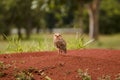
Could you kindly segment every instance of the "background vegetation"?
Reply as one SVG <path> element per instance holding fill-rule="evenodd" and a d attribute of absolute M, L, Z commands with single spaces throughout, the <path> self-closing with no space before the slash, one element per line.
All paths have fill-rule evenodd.
<path fill-rule="evenodd" d="M 90 4 L 93 0 L 84 0 L 86 1 L 78 0 L 39 0 L 0 0 L 0 32 L 2 36 L 3 34 L 7 36 L 10 35 L 10 30 L 13 28 L 17 28 L 18 30 L 18 34 L 19 38 L 22 38 L 21 29 L 22 28 L 24 28 L 26 32 L 26 38 L 29 38 L 31 33 L 31 30 L 36 28 L 36 31 L 38 34 L 40 29 L 44 29 L 48 28 L 51 33 L 53 28 L 57 27 L 61 28 L 62 27 L 83 27 L 84 31 L 87 32 L 88 32 L 89 26 L 88 24 L 89 22 L 87 10 L 84 6 L 81 10 L 81 7 L 84 3 L 86 7 L 87 4 Z M 118 0 L 100 0 L 99 19 L 99 29 L 100 33 L 105 34 L 111 34 L 120 32 L 120 1 Z M 84 23 L 82 26 L 79 26 L 80 22 L 80 19 L 83 17 Z M 83 8 L 83 14 L 80 13 L 80 12 Z M 98 0 L 95 0 L 96 1 Z M 82 14 L 82 17 L 81 16 Z"/>
<path fill-rule="evenodd" d="M 53 35 L 51 34 L 44 34 L 36 35 L 38 34 L 33 34 L 32 33 L 31 38 L 30 40 L 18 40 L 16 35 L 11 36 L 7 38 L 7 41 L 1 40 L 0 43 L 0 51 L 1 55 L 3 53 L 9 53 L 24 52 L 42 51 L 51 51 L 56 50 L 53 44 Z M 89 39 L 88 35 L 81 36 L 79 37 L 78 35 L 74 34 L 64 34 L 63 37 L 67 42 L 67 48 L 68 50 L 88 48 L 100 48 L 115 49 L 120 49 L 120 45 L 118 44 L 120 40 L 120 34 L 108 35 L 101 35 L 99 39 L 99 41 L 95 41 L 85 46 L 83 45 L 86 44 L 89 40 L 90 42 L 90 37 Z"/>
<path fill-rule="evenodd" d="M 41 29 L 44 30 L 48 29 L 48 33 L 52 33 L 53 28 L 81 28 L 83 32 L 82 33 L 93 35 L 92 37 L 97 40 L 98 40 L 95 44 L 90 47 L 95 48 L 111 48 L 120 49 L 120 46 L 118 45 L 119 37 L 120 35 L 114 35 L 115 33 L 119 33 L 120 31 L 120 1 L 118 0 L 68 0 L 0 0 L 0 46 L 1 52 L 3 52 L 7 49 L 8 50 L 17 49 L 14 51 L 21 51 L 19 52 L 26 51 L 47 50 L 54 50 L 54 47 L 48 48 L 52 43 L 52 38 L 48 35 L 46 35 L 42 33 L 40 33 Z M 75 42 L 73 38 L 77 35 L 75 33 L 73 36 L 69 35 L 65 36 L 65 37 L 68 42 L 68 49 L 76 49 L 81 47 L 83 41 L 77 41 Z M 11 39 L 10 37 L 14 35 L 11 34 L 11 30 L 13 29 L 16 28 L 17 30 L 17 35 L 15 35 L 15 37 Z M 32 29 L 36 29 L 36 33 L 32 35 Z M 25 49 L 28 45 L 31 46 L 30 50 Z M 99 34 L 101 34 L 105 36 L 100 36 L 99 38 L 95 37 Z M 22 34 L 22 29 L 24 29 L 26 34 Z M 89 40 L 88 36 L 86 37 L 85 35 L 86 41 Z M 79 43 L 77 46 L 72 44 L 74 43 Z M 108 34 L 112 34 L 112 36 L 109 36 Z M 104 34 L 108 35 L 107 38 Z M 7 41 L 3 41 L 6 39 L 7 37 Z M 29 41 L 28 41 L 24 39 L 29 39 Z M 91 26 L 91 22 L 93 23 Z M 90 17 L 93 16 L 92 18 Z M 90 32 L 92 31 L 93 33 Z M 26 44 L 24 45 L 21 44 Z M 5 47 L 2 46 L 4 45 Z"/>

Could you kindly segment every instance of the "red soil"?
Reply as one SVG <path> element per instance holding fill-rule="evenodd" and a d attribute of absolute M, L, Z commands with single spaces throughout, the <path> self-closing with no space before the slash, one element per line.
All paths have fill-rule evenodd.
<path fill-rule="evenodd" d="M 19 71 L 26 70 L 27 70 L 31 67 L 38 70 L 43 70 L 41 71 L 45 73 L 44 74 L 48 76 L 53 80 L 82 80 L 79 76 L 77 71 L 80 69 L 84 70 L 88 69 L 88 73 L 91 75 L 92 79 L 93 80 L 97 80 L 97 78 L 102 76 L 103 75 L 107 75 L 111 76 L 111 80 L 115 80 L 115 74 L 116 76 L 119 72 L 120 74 L 120 50 L 112 50 L 94 49 L 84 49 L 80 50 L 71 50 L 65 55 L 59 55 L 58 56 L 57 51 L 51 52 L 40 52 L 26 53 L 8 54 L 4 54 L 0 55 L 0 61 L 3 61 L 5 65 L 9 64 L 12 66 L 2 71 L 7 74 L 4 77 L 0 78 L 0 80 L 15 80 L 14 75 L 16 74 L 15 69 Z M 44 76 L 42 75 L 37 74 L 37 72 L 33 72 L 34 79 L 37 80 L 46 80 Z"/>

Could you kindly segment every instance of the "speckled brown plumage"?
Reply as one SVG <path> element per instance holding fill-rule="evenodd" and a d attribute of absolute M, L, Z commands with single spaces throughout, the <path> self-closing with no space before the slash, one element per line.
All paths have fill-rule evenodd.
<path fill-rule="evenodd" d="M 67 53 L 66 44 L 66 42 L 65 41 L 59 33 L 55 33 L 54 36 L 54 44 L 57 49 L 58 49 L 58 53 L 61 53 L 59 54 L 63 53 Z"/>

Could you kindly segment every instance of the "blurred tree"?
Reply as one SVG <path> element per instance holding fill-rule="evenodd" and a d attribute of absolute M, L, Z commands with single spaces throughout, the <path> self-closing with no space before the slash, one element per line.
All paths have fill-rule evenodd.
<path fill-rule="evenodd" d="M 11 19 L 13 15 L 12 14 L 11 12 L 10 14 L 11 11 L 9 7 L 9 4 L 6 3 L 5 0 L 0 0 L 0 12 L 1 10 L 0 15 L 0 29 L 1 27 L 0 32 L 2 34 L 4 39 L 5 39 L 7 38 L 5 37 L 10 35 L 10 31 L 12 23 L 12 20 Z M 8 2 L 9 2 L 9 1 L 8 0 Z"/>
<path fill-rule="evenodd" d="M 38 2 L 42 0 L 33 0 L 32 3 L 31 7 L 32 11 L 33 21 L 33 25 L 36 29 L 36 33 L 39 33 L 40 31 L 41 24 L 40 20 L 44 19 L 41 17 L 45 15 L 42 15 L 42 12 L 40 10 L 40 6 L 43 4 L 40 2 Z"/>
<path fill-rule="evenodd" d="M 45 14 L 46 16 L 45 17 L 46 25 L 48 28 L 50 33 L 52 33 L 53 28 L 55 27 L 56 21 L 55 14 L 53 12 L 50 12 Z"/>
<path fill-rule="evenodd" d="M 7 36 L 10 31 L 11 26 L 14 25 L 16 28 L 17 26 L 18 32 L 18 34 L 19 38 L 23 38 L 22 37 L 21 29 L 24 28 L 26 32 L 26 38 L 29 38 L 30 36 L 31 30 L 34 28 L 39 26 L 39 19 L 40 21 L 39 17 L 36 16 L 38 16 L 38 12 L 35 10 L 34 10 L 32 6 L 33 4 L 32 5 L 33 0 L 15 0 L 17 1 L 13 0 L 5 1 L 7 0 L 1 0 L 0 5 L 1 3 L 0 9 L 2 13 L 0 14 L 2 14 L 0 19 L 2 22 L 1 24 L 3 28 L 1 32 L 1 33 L 6 35 Z M 4 33 L 6 30 L 6 34 Z M 5 28 L 6 27 L 8 28 Z"/>
<path fill-rule="evenodd" d="M 39 19 L 37 18 L 40 18 L 36 16 L 38 16 L 38 12 L 36 12 L 32 6 L 33 4 L 32 5 L 33 0 L 15 0 L 17 1 L 11 0 L 12 1 L 13 1 L 12 5 L 14 2 L 14 6 L 9 7 L 11 8 L 11 13 L 14 15 L 12 19 L 13 19 L 13 24 L 17 27 L 18 31 L 18 37 L 21 38 L 22 38 L 22 36 L 21 29 L 24 28 L 26 33 L 26 38 L 29 39 L 30 38 L 31 30 L 34 28 L 39 26 Z"/>
<path fill-rule="evenodd" d="M 59 0 L 45 0 L 40 2 L 42 2 L 41 9 L 41 10 L 44 14 L 44 17 L 43 17 L 45 21 L 46 26 L 49 30 L 50 33 L 52 33 L 52 30 L 55 26 L 57 22 L 57 19 L 60 18 L 61 18 L 60 15 L 59 11 L 61 10 L 59 10 L 61 6 L 59 5 L 61 5 L 61 1 Z"/>
<path fill-rule="evenodd" d="M 29 39 L 32 28 L 33 20 L 31 19 L 34 19 L 32 15 L 31 4 L 32 6 L 32 0 L 23 0 L 25 1 L 21 0 L 16 0 L 16 6 L 14 8 L 15 15 L 14 16 L 15 20 L 14 18 L 14 23 L 18 29 L 18 32 L 19 38 L 22 38 L 21 32 L 21 28 L 24 27 L 26 32 L 26 38 Z"/>
<path fill-rule="evenodd" d="M 84 5 L 87 3 L 91 2 L 93 0 L 83 0 L 85 1 L 81 0 L 76 0 L 78 1 L 72 0 L 45 0 L 43 3 L 42 10 L 46 12 L 47 14 L 46 13 L 46 24 L 48 24 L 47 26 L 49 27 L 51 22 L 48 20 L 47 19 L 49 19 L 49 16 L 48 13 L 53 14 L 54 12 L 54 15 L 50 17 L 50 19 L 54 21 L 54 23 L 53 25 L 52 23 L 53 27 L 57 20 L 59 22 L 57 23 L 62 22 L 63 25 L 66 26 L 64 25 L 68 25 L 72 24 L 75 18 L 80 18 L 76 20 L 79 20 L 79 27 L 82 29 L 84 25 L 83 24 L 83 13 Z M 60 27 L 62 27 L 61 25 Z"/>
<path fill-rule="evenodd" d="M 101 2 L 100 9 L 100 32 L 103 34 L 108 34 L 119 33 L 120 31 L 120 0 L 104 0 L 106 1 L 102 0 Z"/>
<path fill-rule="evenodd" d="M 85 8 L 84 7 L 85 5 L 90 3 L 94 0 L 78 0 L 77 3 L 79 7 L 79 12 L 80 10 L 79 15 L 79 23 L 81 28 L 81 32 L 83 35 L 84 31 L 84 23 L 83 19 L 84 15 L 83 17 L 84 13 L 83 13 Z M 79 1 L 80 5 L 78 3 Z"/>
<path fill-rule="evenodd" d="M 24 14 L 22 15 L 26 15 L 23 17 L 25 17 L 24 21 L 25 19 L 25 24 L 24 24 L 26 32 L 26 38 L 29 39 L 30 37 L 31 32 L 32 28 L 33 27 L 34 27 L 33 23 L 34 19 L 34 16 L 32 14 L 33 12 L 31 8 L 32 4 L 32 1 L 34 0 L 24 0 L 26 1 L 21 0 L 24 2 L 22 3 L 26 3 L 23 5 L 25 5 L 22 10 L 24 10 L 23 12 Z M 25 14 L 24 12 L 25 10 Z"/>
<path fill-rule="evenodd" d="M 100 0 L 94 0 L 89 4 L 87 6 L 89 18 L 89 35 L 91 39 L 93 39 L 97 40 L 98 39 L 99 27 L 99 12 Z"/>
<path fill-rule="evenodd" d="M 36 28 L 38 34 L 40 28 L 48 28 L 50 31 L 51 32 L 53 27 L 72 27 L 77 24 L 78 24 L 78 27 L 82 29 L 83 28 L 87 25 L 88 25 L 88 23 L 84 24 L 83 20 L 84 18 L 86 22 L 88 21 L 85 15 L 86 14 L 85 7 L 87 4 L 87 8 L 89 17 L 89 34 L 91 37 L 92 38 L 98 39 L 98 35 L 99 31 L 100 28 L 100 32 L 110 34 L 108 33 L 112 33 L 119 32 L 120 28 L 119 26 L 120 21 L 119 17 L 120 17 L 120 4 L 119 0 L 7 0 L 9 1 L 4 0 L 0 0 L 0 29 L 0 33 L 6 35 L 6 36 L 10 34 L 10 29 L 13 27 L 17 27 L 18 31 L 18 34 L 19 38 L 23 38 L 22 37 L 21 29 L 24 28 L 26 32 L 26 38 L 29 38 L 31 33 L 32 28 Z M 100 21 L 98 21 L 99 19 L 99 5 L 100 7 Z M 98 26 L 100 22 L 100 27 L 98 27 Z M 101 1 L 101 6 L 100 4 Z M 115 26 L 114 28 L 112 27 Z"/>

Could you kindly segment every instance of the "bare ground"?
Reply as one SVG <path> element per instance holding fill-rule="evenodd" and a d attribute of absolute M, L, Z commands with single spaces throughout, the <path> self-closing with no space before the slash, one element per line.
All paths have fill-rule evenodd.
<path fill-rule="evenodd" d="M 111 78 L 111 80 L 115 80 L 115 75 L 119 74 L 120 72 L 120 50 L 115 50 L 97 49 L 82 49 L 80 50 L 69 50 L 67 54 L 60 55 L 56 52 L 58 51 L 44 52 L 39 52 L 25 53 L 7 54 L 1 54 L 0 57 L 0 80 L 15 80 L 15 76 L 22 71 L 30 72 L 33 76 L 34 80 L 50 80 L 47 78 L 51 78 L 53 80 L 83 80 L 79 77 L 78 73 L 78 69 L 82 69 L 84 72 L 87 68 L 88 69 L 88 73 L 91 75 L 92 79 L 93 80 L 97 80 L 97 78 L 102 76 L 105 75 L 109 75 Z"/>

